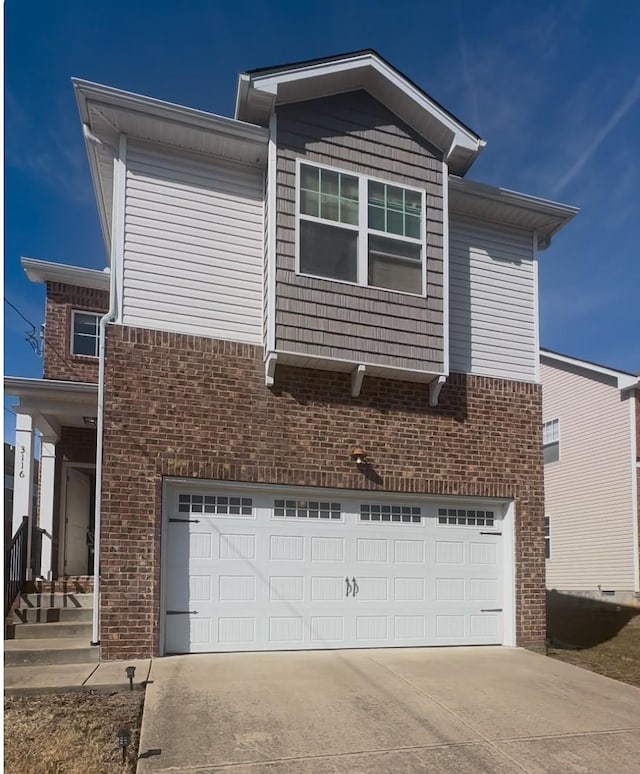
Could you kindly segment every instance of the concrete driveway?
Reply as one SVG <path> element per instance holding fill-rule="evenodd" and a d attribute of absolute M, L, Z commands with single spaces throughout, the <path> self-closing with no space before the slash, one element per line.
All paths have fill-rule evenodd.
<path fill-rule="evenodd" d="M 355 774 L 390 772 L 394 774 L 552 772 L 558 774 L 640 771 L 640 690 L 522 649 L 482 648 L 415 649 L 210 655 L 171 657 L 153 661 L 145 702 L 138 772 L 228 772 L 232 774 Z"/>

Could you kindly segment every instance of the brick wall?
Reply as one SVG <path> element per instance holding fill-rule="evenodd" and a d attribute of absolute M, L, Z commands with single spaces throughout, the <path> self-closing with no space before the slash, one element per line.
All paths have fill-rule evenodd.
<path fill-rule="evenodd" d="M 453 374 L 441 391 L 439 408 L 428 408 L 428 389 L 423 385 L 365 377 L 360 398 L 350 397 L 350 375 L 279 366 L 274 389 L 265 388 L 262 347 L 110 325 L 107 346 L 105 434 L 102 518 L 102 583 L 101 636 L 103 659 L 158 655 L 161 507 L 162 476 L 173 476 L 356 489 L 381 489 L 406 493 L 514 497 L 517 510 L 517 643 L 540 645 L 545 637 L 543 482 L 541 447 L 541 391 L 537 385 Z M 361 442 L 370 453 L 379 482 L 358 472 L 348 454 L 353 444 Z"/>
<path fill-rule="evenodd" d="M 46 315 L 44 357 L 44 378 L 98 383 L 98 359 L 86 356 L 72 355 L 70 350 L 71 328 L 71 314 L 73 310 L 105 313 L 109 306 L 109 295 L 107 291 L 93 289 L 52 282 L 47 282 Z"/>

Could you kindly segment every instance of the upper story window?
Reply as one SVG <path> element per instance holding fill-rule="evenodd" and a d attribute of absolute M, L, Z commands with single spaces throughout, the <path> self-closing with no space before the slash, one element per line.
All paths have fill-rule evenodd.
<path fill-rule="evenodd" d="M 554 462 L 559 460 L 559 419 L 554 419 L 543 423 L 543 454 L 544 464 Z"/>
<path fill-rule="evenodd" d="M 305 163 L 298 163 L 298 269 L 300 273 L 363 285 L 424 295 L 424 191 L 393 185 L 363 176 L 358 176 Z"/>
<path fill-rule="evenodd" d="M 71 354 L 98 357 L 99 333 L 99 326 L 100 314 L 87 312 L 72 311 Z"/>

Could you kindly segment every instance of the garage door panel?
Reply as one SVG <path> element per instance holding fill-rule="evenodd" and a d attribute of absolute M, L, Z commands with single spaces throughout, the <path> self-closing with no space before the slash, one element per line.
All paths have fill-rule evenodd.
<path fill-rule="evenodd" d="M 502 539 L 499 533 L 500 521 L 494 514 L 490 535 L 485 525 L 468 524 L 470 511 L 454 510 L 456 523 L 440 523 L 437 509 L 420 506 L 362 506 L 356 497 L 331 499 L 328 509 L 324 500 L 282 498 L 282 508 L 273 506 L 278 495 L 240 496 L 238 508 L 246 513 L 219 513 L 230 505 L 228 494 L 209 501 L 183 497 L 179 504 L 175 496 L 167 528 L 165 572 L 163 591 L 165 603 L 165 649 L 166 653 L 254 650 L 291 650 L 319 648 L 486 644 L 502 642 Z M 216 512 L 188 512 L 192 508 L 214 508 Z"/>

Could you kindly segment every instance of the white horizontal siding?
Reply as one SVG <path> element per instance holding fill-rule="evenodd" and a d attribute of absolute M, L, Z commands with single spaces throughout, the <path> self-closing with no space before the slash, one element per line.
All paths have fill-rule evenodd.
<path fill-rule="evenodd" d="M 596 591 L 599 585 L 604 590 L 634 591 L 634 545 L 631 443 L 631 406 L 610 378 L 572 368 L 558 368 L 542 362 L 543 420 L 559 419 L 559 461 L 545 464 L 545 510 L 550 520 L 551 540 L 551 557 L 547 562 L 547 587 L 563 591 Z"/>
<path fill-rule="evenodd" d="M 536 284 L 532 235 L 521 230 L 452 218 L 449 225 L 450 282 L 450 371 L 535 382 L 537 357 L 536 336 Z"/>
<path fill-rule="evenodd" d="M 130 145 L 127 154 L 122 324 L 259 344 L 262 339 L 263 261 L 263 173 L 260 169 L 216 159 L 177 153 L 141 145 Z"/>

